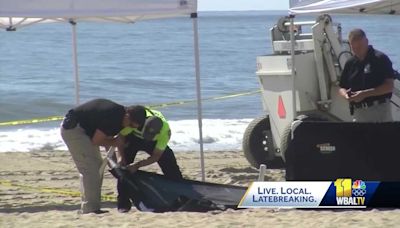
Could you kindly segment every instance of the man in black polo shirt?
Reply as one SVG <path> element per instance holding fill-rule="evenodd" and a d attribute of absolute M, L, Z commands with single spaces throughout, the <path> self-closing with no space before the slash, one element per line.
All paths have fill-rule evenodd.
<path fill-rule="evenodd" d="M 81 208 L 81 213 L 100 213 L 105 212 L 100 210 L 102 178 L 99 169 L 102 163 L 102 158 L 99 150 L 99 146 L 103 146 L 108 147 L 113 146 L 117 147 L 123 145 L 123 139 L 116 137 L 123 128 L 130 126 L 130 121 L 124 106 L 118 104 L 106 99 L 95 99 L 71 109 L 64 119 L 61 129 L 61 135 L 69 150 L 80 174 L 81 193 L 82 197 Z"/>
<path fill-rule="evenodd" d="M 354 56 L 349 59 L 346 63 L 342 73 L 339 86 L 341 87 L 339 91 L 340 95 L 349 101 L 351 114 L 353 115 L 354 121 L 361 122 L 388 122 L 393 121 L 390 99 L 392 95 L 392 91 L 394 86 L 394 71 L 392 67 L 392 63 L 388 57 L 383 53 L 375 49 L 368 44 L 368 40 L 364 31 L 360 29 L 354 29 L 349 34 L 349 42 Z"/>

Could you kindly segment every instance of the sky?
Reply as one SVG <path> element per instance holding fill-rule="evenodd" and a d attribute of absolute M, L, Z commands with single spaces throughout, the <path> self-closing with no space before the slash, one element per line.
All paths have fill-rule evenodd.
<path fill-rule="evenodd" d="M 289 7 L 289 0 L 198 0 L 198 11 L 236 11 L 257 10 L 287 10 Z"/>

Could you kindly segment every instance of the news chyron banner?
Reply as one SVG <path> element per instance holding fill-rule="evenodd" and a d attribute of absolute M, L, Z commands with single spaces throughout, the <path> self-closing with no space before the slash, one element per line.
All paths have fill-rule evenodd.
<path fill-rule="evenodd" d="M 383 182 L 355 180 L 344 178 L 333 182 L 327 181 L 317 181 L 313 182 L 309 181 L 265 182 L 253 182 L 248 189 L 238 206 L 240 208 L 280 208 L 284 207 L 297 208 L 355 208 L 378 207 L 400 207 L 400 182 Z"/>

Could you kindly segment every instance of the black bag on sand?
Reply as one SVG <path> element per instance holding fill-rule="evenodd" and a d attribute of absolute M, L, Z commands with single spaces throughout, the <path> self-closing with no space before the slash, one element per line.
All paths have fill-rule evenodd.
<path fill-rule="evenodd" d="M 196 181 L 181 179 L 183 180 L 174 180 L 158 174 L 141 171 L 140 170 L 132 174 L 120 167 L 113 167 L 110 171 L 114 176 L 124 182 L 129 191 L 131 200 L 138 210 L 143 211 L 161 212 L 176 211 L 204 212 L 216 210 L 225 210 L 229 208 L 236 209 L 241 199 L 244 195 L 247 189 L 246 187 L 218 184 Z"/>

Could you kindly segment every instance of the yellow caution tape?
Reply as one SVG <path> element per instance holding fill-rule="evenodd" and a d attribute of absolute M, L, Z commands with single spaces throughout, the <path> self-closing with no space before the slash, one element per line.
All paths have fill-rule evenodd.
<path fill-rule="evenodd" d="M 75 191 L 67 189 L 54 188 L 44 187 L 40 187 L 24 185 L 12 183 L 11 181 L 5 180 L 0 180 L 0 185 L 11 187 L 16 187 L 28 190 L 31 190 L 44 193 L 50 193 L 67 196 L 75 197 L 79 197 L 81 196 L 80 192 Z M 109 201 L 116 202 L 117 198 L 113 195 L 102 195 L 101 198 L 104 201 Z"/>
<path fill-rule="evenodd" d="M 0 127 L 5 126 L 11 126 L 27 124 L 33 124 L 47 122 L 55 121 L 59 121 L 63 119 L 65 117 L 61 116 L 51 116 L 49 117 L 39 118 L 24 120 L 19 120 L 3 122 L 0 122 Z M 202 101 L 212 101 L 221 100 L 239 97 L 242 96 L 253 95 L 261 92 L 261 90 L 257 90 L 253 91 L 249 91 L 231 94 L 221 96 L 213 97 L 202 99 Z M 163 108 L 173 106 L 184 105 L 194 103 L 198 102 L 197 101 L 196 99 L 191 99 L 193 100 L 188 100 L 171 102 L 159 104 L 147 105 L 148 107 L 153 108 Z"/>
<path fill-rule="evenodd" d="M 219 100 L 220 100 L 238 97 L 243 96 L 256 94 L 261 92 L 261 90 L 257 90 L 255 91 L 250 91 L 238 93 L 231 94 L 222 96 L 206 98 L 200 100 L 204 101 Z M 172 106 L 183 105 L 192 103 L 196 103 L 198 101 L 195 99 L 191 99 L 193 100 L 188 100 L 172 102 L 160 104 L 150 105 L 148 105 L 148 107 L 153 108 L 162 108 Z"/>
<path fill-rule="evenodd" d="M 18 120 L 5 122 L 1 122 L 0 125 L 1 126 L 10 126 L 26 124 L 34 124 L 38 123 L 54 121 L 58 121 L 63 119 L 63 116 L 52 116 L 48 117 L 40 118 L 25 120 Z"/>

